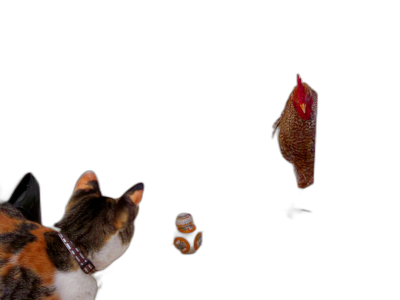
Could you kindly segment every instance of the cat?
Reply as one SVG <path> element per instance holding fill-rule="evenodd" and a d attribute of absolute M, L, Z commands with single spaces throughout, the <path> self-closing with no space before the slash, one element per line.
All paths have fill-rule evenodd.
<path fill-rule="evenodd" d="M 91 273 L 95 270 L 103 270 L 122 255 L 127 250 L 134 233 L 134 221 L 137 215 L 144 188 L 142 183 L 137 184 L 131 188 L 119 199 L 114 199 L 102 196 L 96 175 L 89 170 L 81 176 L 76 185 L 72 196 L 68 202 L 64 216 L 55 226 L 60 228 L 60 232 L 44 227 L 37 223 L 27 220 L 20 211 L 8 203 L 0 204 L 0 300 L 90 300 L 95 299 L 97 292 L 97 284 Z"/>

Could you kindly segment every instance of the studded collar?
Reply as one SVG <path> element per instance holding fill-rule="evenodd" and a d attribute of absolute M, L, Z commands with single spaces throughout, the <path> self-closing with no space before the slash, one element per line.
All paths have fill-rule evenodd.
<path fill-rule="evenodd" d="M 95 267 L 91 261 L 81 253 L 81 252 L 73 243 L 70 239 L 69 239 L 63 234 L 59 232 L 58 234 L 61 240 L 64 244 L 65 246 L 72 255 L 79 265 L 82 270 L 87 274 L 92 274 L 96 271 Z"/>

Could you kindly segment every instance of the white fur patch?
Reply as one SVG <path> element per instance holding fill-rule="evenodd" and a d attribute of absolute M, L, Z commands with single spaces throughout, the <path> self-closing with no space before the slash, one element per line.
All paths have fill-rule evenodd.
<path fill-rule="evenodd" d="M 61 300 L 94 300 L 96 296 L 97 290 L 97 284 L 95 279 L 91 275 L 85 274 L 80 268 L 76 271 L 70 272 L 56 272 L 55 279 L 55 284 L 56 290 Z"/>
<path fill-rule="evenodd" d="M 61 299 L 62 300 L 94 300 L 97 292 L 97 284 L 95 279 L 90 275 L 86 274 L 80 269 L 73 272 L 57 272 L 55 278 L 55 283 L 56 289 Z M 124 245 L 118 233 L 117 233 L 108 240 L 108 241 L 98 252 L 88 256 L 98 271 L 104 269 L 121 256 L 128 248 L 129 244 Z"/>
<path fill-rule="evenodd" d="M 96 267 L 96 270 L 102 270 L 109 266 L 112 262 L 119 258 L 128 248 L 129 244 L 123 245 L 121 239 L 117 233 L 108 240 L 107 244 L 97 252 L 92 255 L 88 257 Z"/>

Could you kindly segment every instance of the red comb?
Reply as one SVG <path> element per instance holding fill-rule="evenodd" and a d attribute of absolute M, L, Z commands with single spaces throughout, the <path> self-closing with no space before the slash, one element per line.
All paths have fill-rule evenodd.
<path fill-rule="evenodd" d="M 297 90 L 297 94 L 298 98 L 302 104 L 303 103 L 305 102 L 305 94 L 304 87 L 302 83 L 301 79 L 297 73 L 297 85 L 298 83 Z"/>

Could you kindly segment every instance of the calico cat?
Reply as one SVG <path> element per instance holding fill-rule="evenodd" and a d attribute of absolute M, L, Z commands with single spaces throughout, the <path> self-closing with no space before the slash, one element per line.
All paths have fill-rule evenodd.
<path fill-rule="evenodd" d="M 0 300 L 94 300 L 97 292 L 97 284 L 95 280 L 90 274 L 97 270 L 102 270 L 108 266 L 126 251 L 133 236 L 134 230 L 134 221 L 137 215 L 144 188 L 142 183 L 137 184 L 130 189 L 119 199 L 114 199 L 102 196 L 95 173 L 89 171 L 83 174 L 77 182 L 72 196 L 68 202 L 64 216 L 55 226 L 60 228 L 60 232 L 44 227 L 37 223 L 27 220 L 20 211 L 8 203 L 0 204 Z"/>

